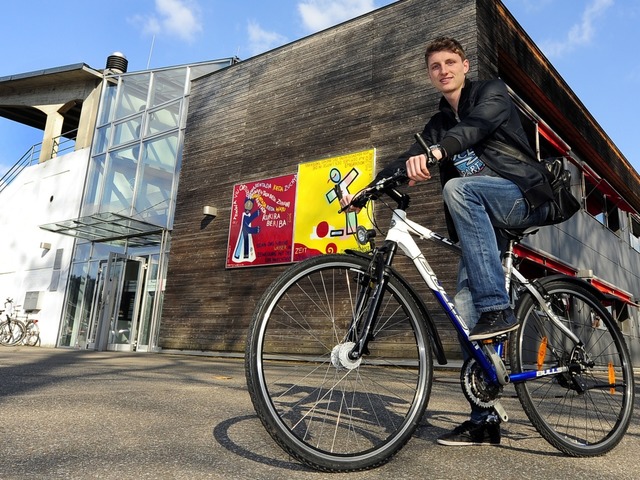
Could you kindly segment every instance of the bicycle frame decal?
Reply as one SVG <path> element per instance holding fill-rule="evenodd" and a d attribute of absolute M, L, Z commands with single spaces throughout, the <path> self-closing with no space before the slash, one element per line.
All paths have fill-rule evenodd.
<path fill-rule="evenodd" d="M 541 370 L 533 370 L 520 373 L 510 374 L 510 381 L 514 383 L 522 382 L 551 375 L 555 375 L 561 373 L 569 371 L 569 367 L 562 367 L 558 368 L 553 368 Z"/>
<path fill-rule="evenodd" d="M 442 242 L 446 247 L 458 249 L 451 241 L 420 225 L 406 218 L 406 212 L 396 209 L 392 221 L 392 227 L 387 234 L 387 239 L 396 242 L 404 253 L 411 259 L 427 285 L 434 293 L 439 302 L 452 321 L 454 326 L 461 334 L 468 335 L 469 330 L 464 320 L 457 311 L 453 303 L 440 283 L 435 273 L 416 243 L 411 234 L 416 235 L 420 238 Z"/>

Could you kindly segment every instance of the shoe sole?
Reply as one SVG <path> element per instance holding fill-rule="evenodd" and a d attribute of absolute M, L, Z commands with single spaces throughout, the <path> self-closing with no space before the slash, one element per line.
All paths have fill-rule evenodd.
<path fill-rule="evenodd" d="M 483 442 L 474 442 L 470 441 L 468 442 L 452 441 L 437 439 L 437 444 L 445 446 L 499 446 L 499 443 Z"/>
<path fill-rule="evenodd" d="M 488 339 L 510 332 L 517 329 L 521 325 L 517 324 L 512 326 L 504 329 L 497 332 L 491 332 L 473 335 L 470 335 L 469 338 L 470 341 L 474 341 Z"/>

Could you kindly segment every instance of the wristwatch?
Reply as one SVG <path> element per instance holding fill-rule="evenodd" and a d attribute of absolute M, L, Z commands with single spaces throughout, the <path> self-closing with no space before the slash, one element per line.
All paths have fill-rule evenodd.
<path fill-rule="evenodd" d="M 446 151 L 440 144 L 436 144 L 429 147 L 430 151 L 433 153 L 434 150 L 440 150 L 440 160 L 446 157 Z"/>

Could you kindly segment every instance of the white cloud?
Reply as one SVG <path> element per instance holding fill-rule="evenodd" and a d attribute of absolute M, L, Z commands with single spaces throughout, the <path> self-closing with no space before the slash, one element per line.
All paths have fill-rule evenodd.
<path fill-rule="evenodd" d="M 286 37 L 276 32 L 270 32 L 263 29 L 259 24 L 254 21 L 249 21 L 247 29 L 248 33 L 249 47 L 251 56 L 256 55 L 280 46 L 288 41 Z"/>
<path fill-rule="evenodd" d="M 582 14 L 580 21 L 571 27 L 565 40 L 559 41 L 550 41 L 541 44 L 541 49 L 550 57 L 560 57 L 568 53 L 581 46 L 588 45 L 595 36 L 596 30 L 594 25 L 598 19 L 604 14 L 607 9 L 613 5 L 614 0 L 592 0 Z"/>
<path fill-rule="evenodd" d="M 342 22 L 366 13 L 376 8 L 374 4 L 374 0 L 305 0 L 298 3 L 298 12 L 301 16 L 304 28 L 310 32 L 315 32 L 325 29 Z"/>
<path fill-rule="evenodd" d="M 303 27 L 308 33 L 316 32 L 330 27 L 339 23 L 369 12 L 376 8 L 374 0 L 302 0 L 298 2 L 297 9 L 302 21 Z M 276 32 L 264 30 L 256 21 L 249 21 L 247 28 L 250 55 L 256 55 L 285 44 L 289 41 L 286 37 Z"/>
<path fill-rule="evenodd" d="M 197 34 L 202 31 L 202 25 L 200 21 L 199 6 L 192 0 L 155 0 L 155 13 L 148 15 L 137 15 L 129 20 L 135 24 L 140 25 L 144 33 L 152 35 L 166 35 L 178 38 L 187 42 L 193 42 Z"/>

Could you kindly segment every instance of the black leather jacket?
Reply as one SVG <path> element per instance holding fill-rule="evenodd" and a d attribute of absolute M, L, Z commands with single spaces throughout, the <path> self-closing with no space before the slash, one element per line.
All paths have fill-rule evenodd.
<path fill-rule="evenodd" d="M 521 190 L 532 208 L 536 208 L 552 198 L 552 191 L 544 167 L 535 160 L 535 156 L 529 144 L 516 107 L 509 95 L 505 84 L 500 80 L 478 81 L 474 82 L 467 80 L 462 91 L 458 107 L 459 123 L 453 110 L 444 97 L 440 100 L 439 111 L 428 121 L 421 135 L 429 145 L 440 144 L 446 151 L 447 157 L 440 162 L 440 178 L 443 186 L 450 179 L 459 175 L 452 161 L 453 156 L 470 148 L 497 174 L 514 182 Z M 387 176 L 400 168 L 404 169 L 406 161 L 410 156 L 425 153 L 416 142 L 395 161 L 381 171 L 377 178 Z M 531 161 L 519 160 L 484 145 L 485 141 L 490 139 L 496 140 L 514 147 L 531 159 Z M 456 237 L 448 218 L 450 236 Z"/>

